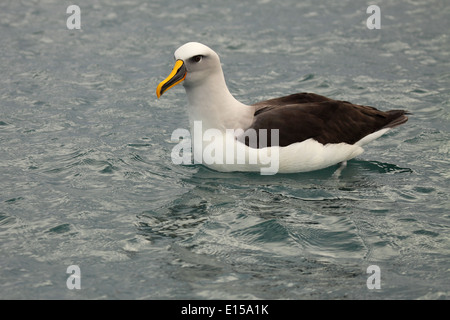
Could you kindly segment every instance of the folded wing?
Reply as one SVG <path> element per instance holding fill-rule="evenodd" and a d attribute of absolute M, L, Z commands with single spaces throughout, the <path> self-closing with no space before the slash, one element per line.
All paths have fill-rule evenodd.
<path fill-rule="evenodd" d="M 311 138 L 323 144 L 330 144 L 342 143 L 353 144 L 370 134 L 386 128 L 392 128 L 404 123 L 408 120 L 406 110 L 392 110 L 384 112 L 372 107 L 353 104 L 348 102 L 335 100 L 312 93 L 299 93 L 291 95 L 268 100 L 253 104 L 256 108 L 253 122 L 250 128 L 259 133 L 261 129 L 267 129 L 267 145 L 261 144 L 258 139 L 258 147 L 271 146 L 271 129 L 279 129 L 279 146 L 287 146 L 294 143 L 303 141 Z"/>

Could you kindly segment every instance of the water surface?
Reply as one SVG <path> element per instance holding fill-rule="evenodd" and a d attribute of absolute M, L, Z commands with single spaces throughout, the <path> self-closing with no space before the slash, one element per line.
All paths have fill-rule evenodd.
<path fill-rule="evenodd" d="M 8 1 L 0 4 L 0 31 L 2 42 L 0 69 L 0 299 L 368 299 L 448 299 L 450 291 L 449 275 L 450 242 L 449 159 L 450 82 L 449 35 L 450 7 L 441 1 L 381 1 L 381 30 L 368 30 L 366 24 L 368 3 L 348 0 L 332 3 L 325 1 L 217 1 L 181 3 L 177 1 L 77 1 L 81 9 L 81 30 L 66 29 L 66 9 L 72 2 L 51 1 Z M 255 173 L 217 173 L 199 165 L 179 166 L 171 163 L 171 133 L 177 128 L 188 128 L 184 88 L 176 87 L 157 100 L 154 92 L 157 85 L 171 71 L 174 50 L 187 41 L 202 41 L 220 54 L 230 91 L 246 104 L 291 93 L 307 91 L 384 109 L 402 108 L 414 113 L 406 124 L 366 147 L 366 152 L 350 162 L 339 178 L 332 177 L 336 167 L 310 173 L 266 176 Z M 77 264 L 81 270 L 81 290 L 68 290 L 66 268 Z M 372 264 L 381 269 L 381 289 L 367 289 L 367 269 Z"/>

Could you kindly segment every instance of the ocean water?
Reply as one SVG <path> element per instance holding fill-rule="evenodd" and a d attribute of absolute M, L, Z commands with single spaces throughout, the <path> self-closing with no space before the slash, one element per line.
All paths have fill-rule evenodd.
<path fill-rule="evenodd" d="M 359 1 L 193 1 L 63 1 L 48 0 L 42 1 L 1 1 L 0 6 L 0 299 L 449 299 L 450 295 L 450 132 L 450 41 L 449 36 L 450 6 L 444 1 L 379 1 L 381 28 L 371 30 L 366 27 L 368 1 Z M 367 146 L 365 153 L 350 161 L 339 178 L 332 177 L 337 166 L 310 173 L 262 176 L 257 173 L 219 173 L 198 165 L 173 165 L 171 133 L 178 128 L 188 128 L 185 93 L 182 86 L 174 87 L 159 100 L 155 97 L 155 86 L 171 72 L 174 50 L 187 41 L 201 41 L 219 53 L 230 91 L 244 103 L 305 91 L 384 109 L 407 108 L 412 114 L 408 122 Z M 68 30 L 66 8 L 74 3 L 81 8 L 81 30 Z M 69 290 L 67 267 L 79 266 L 81 288 Z M 380 288 L 369 289 L 367 268 L 379 266 Z"/>

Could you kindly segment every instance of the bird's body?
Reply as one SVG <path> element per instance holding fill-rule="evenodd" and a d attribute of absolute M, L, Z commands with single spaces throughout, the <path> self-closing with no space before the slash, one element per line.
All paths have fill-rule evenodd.
<path fill-rule="evenodd" d="M 236 100 L 228 90 L 218 55 L 206 46 L 195 42 L 182 45 L 175 53 L 176 64 L 170 76 L 157 87 L 158 98 L 164 91 L 183 81 L 188 99 L 188 112 L 192 136 L 210 137 L 207 141 L 193 140 L 194 159 L 204 160 L 205 153 L 213 158 L 202 163 L 213 169 L 220 171 L 260 171 L 267 174 L 311 171 L 324 168 L 354 158 L 363 152 L 362 146 L 379 137 L 391 129 L 407 121 L 406 111 L 402 110 L 381 111 L 374 108 L 335 100 L 312 93 L 300 93 L 259 102 L 252 105 L 246 105 Z M 192 132 L 194 128 L 201 130 L 201 134 Z"/>

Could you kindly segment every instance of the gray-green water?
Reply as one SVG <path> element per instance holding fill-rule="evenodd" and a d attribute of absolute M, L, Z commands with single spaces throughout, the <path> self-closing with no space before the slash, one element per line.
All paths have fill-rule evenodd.
<path fill-rule="evenodd" d="M 0 7 L 0 299 L 28 299 L 248 299 L 383 299 L 450 298 L 450 205 L 449 196 L 450 46 L 449 35 L 450 7 L 446 1 L 376 1 L 381 10 L 381 30 L 369 30 L 366 26 L 368 2 L 364 1 L 170 1 L 2 1 Z M 188 127 L 184 89 L 176 86 L 157 101 L 154 88 L 172 69 L 174 49 L 188 41 L 204 42 L 220 54 L 230 91 L 245 104 L 296 92 L 307 91 L 382 109 L 404 108 L 414 113 L 405 125 L 367 146 L 365 153 L 350 162 L 339 179 L 331 177 L 336 167 L 312 173 L 269 176 L 246 173 L 217 173 L 198 165 L 180 166 L 172 164 L 170 153 L 175 144 L 169 139 L 174 129 Z M 73 3 L 81 7 L 81 30 L 66 29 L 66 8 Z M 68 290 L 66 268 L 77 264 L 81 270 L 81 290 Z M 380 267 L 381 289 L 368 289 L 366 269 L 372 264 Z"/>

